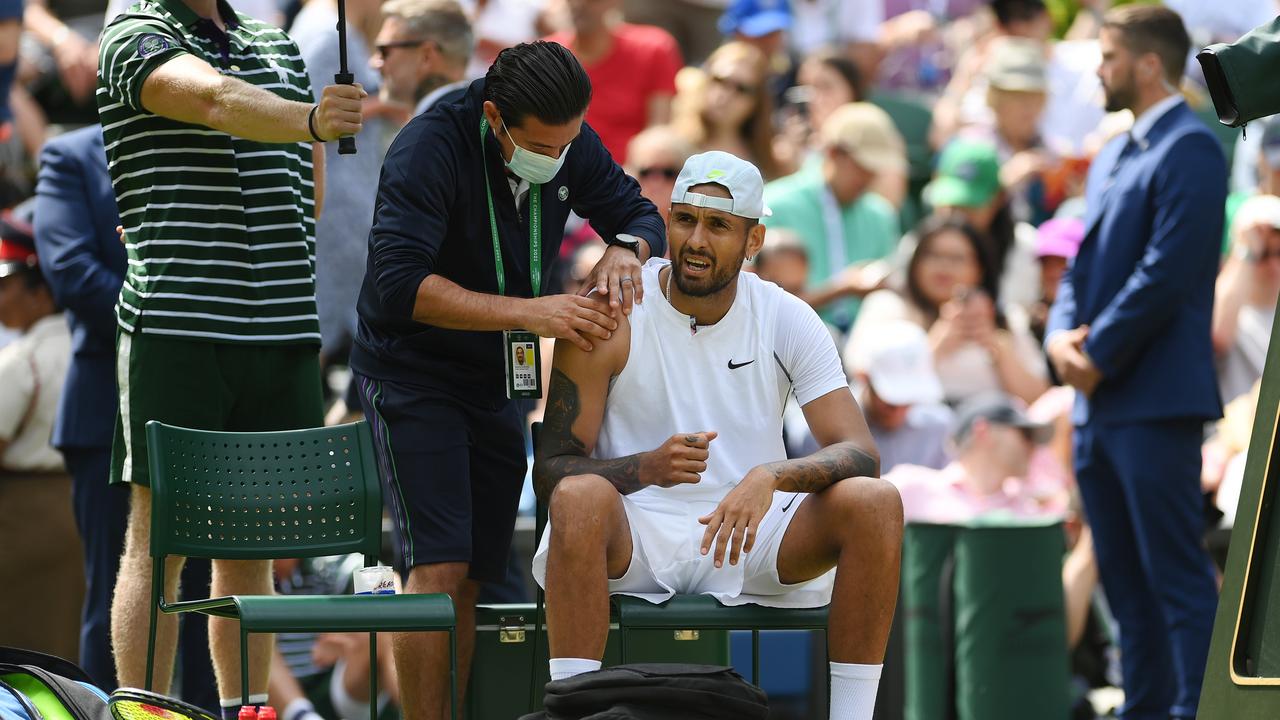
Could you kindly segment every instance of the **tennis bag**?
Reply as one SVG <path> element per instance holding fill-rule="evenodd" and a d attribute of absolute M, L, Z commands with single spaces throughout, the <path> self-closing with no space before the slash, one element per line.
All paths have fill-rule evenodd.
<path fill-rule="evenodd" d="M 547 683 L 543 711 L 523 716 L 520 720 L 671 720 L 767 720 L 768 702 L 764 691 L 748 683 L 730 667 L 684 664 L 626 664 Z"/>
<path fill-rule="evenodd" d="M 107 703 L 107 695 L 93 685 L 92 681 L 84 671 L 71 662 L 38 652 L 0 646 L 0 717 L 27 720 L 111 720 L 111 715 Z"/>

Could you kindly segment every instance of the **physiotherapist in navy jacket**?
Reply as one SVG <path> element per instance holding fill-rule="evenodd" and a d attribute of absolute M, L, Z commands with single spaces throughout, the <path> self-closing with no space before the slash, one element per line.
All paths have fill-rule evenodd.
<path fill-rule="evenodd" d="M 1072 267 L 1062 281 L 1047 329 L 1046 349 L 1060 377 L 1078 389 L 1074 413 L 1076 474 L 1096 546 L 1101 580 L 1119 628 L 1125 702 L 1119 717 L 1129 720 L 1192 718 L 1196 713 L 1217 600 L 1213 569 L 1201 542 L 1205 528 L 1200 482 L 1202 424 L 1221 415 L 1210 332 L 1215 277 L 1219 264 L 1227 174 L 1225 158 L 1216 139 L 1175 91 L 1191 44 L 1179 15 L 1161 6 L 1131 5 L 1108 12 L 1101 33 L 1102 64 L 1099 71 L 1109 111 L 1131 109 L 1137 119 L 1130 133 L 1113 139 L 1094 160 L 1086 183 L 1087 233 Z"/>
<path fill-rule="evenodd" d="M 458 619 L 459 685 L 464 689 L 474 641 L 474 605 L 480 582 L 503 580 L 526 466 L 521 417 L 507 396 L 506 356 L 515 357 L 501 331 L 519 330 L 569 341 L 590 351 L 592 340 L 607 337 L 633 302 L 642 302 L 641 262 L 665 252 L 664 226 L 655 206 L 640 195 L 638 183 L 624 174 L 583 119 L 591 94 L 590 80 L 574 56 L 559 44 L 534 41 L 501 51 L 485 78 L 472 83 L 460 102 L 439 104 L 409 122 L 387 152 L 379 185 L 351 364 L 362 405 L 373 430 L 387 506 L 398 527 L 409 592 L 447 592 L 454 598 Z M 448 646 L 442 634 L 398 635 L 394 645 L 405 716 L 428 719 L 448 716 Z M 610 246 L 584 287 L 591 295 L 544 295 L 570 211 L 588 219 Z"/>
<path fill-rule="evenodd" d="M 84 552 L 86 583 L 80 642 L 80 664 L 99 687 L 113 690 L 117 685 L 110 643 L 110 609 L 128 517 L 127 488 L 107 484 L 117 402 L 115 375 L 115 306 L 126 268 L 126 251 L 115 229 L 120 223 L 103 144 L 101 125 L 92 125 L 50 139 L 41 151 L 34 215 L 34 233 L 42 271 L 59 305 L 65 309 L 72 337 L 72 356 L 59 407 L 52 438 L 73 478 L 73 508 Z M 182 633 L 183 697 L 203 707 L 217 706 L 208 649 L 206 620 L 193 618 L 195 622 L 184 621 Z M 209 568 L 206 560 L 182 576 L 183 589 L 195 598 L 208 597 Z"/>

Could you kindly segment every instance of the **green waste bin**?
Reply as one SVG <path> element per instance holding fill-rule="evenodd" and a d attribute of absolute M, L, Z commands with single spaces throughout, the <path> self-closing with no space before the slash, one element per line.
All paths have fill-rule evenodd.
<path fill-rule="evenodd" d="M 905 633 L 907 720 L 1065 720 L 1070 712 L 1070 682 L 1061 569 L 1064 546 L 1063 526 L 1057 521 L 1033 522 L 998 519 L 961 525 L 908 524 L 905 532 L 902 573 Z"/>

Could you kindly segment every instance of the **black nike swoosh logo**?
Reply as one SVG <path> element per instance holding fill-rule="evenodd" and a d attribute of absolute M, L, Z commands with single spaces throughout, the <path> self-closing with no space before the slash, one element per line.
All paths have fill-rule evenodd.
<path fill-rule="evenodd" d="M 735 363 L 730 359 L 728 362 L 728 369 L 733 370 L 748 365 L 754 362 L 754 358 L 753 360 L 741 363 Z"/>
<path fill-rule="evenodd" d="M 788 501 L 786 505 L 782 507 L 781 512 L 787 512 L 798 496 L 798 493 L 793 495 Z"/>

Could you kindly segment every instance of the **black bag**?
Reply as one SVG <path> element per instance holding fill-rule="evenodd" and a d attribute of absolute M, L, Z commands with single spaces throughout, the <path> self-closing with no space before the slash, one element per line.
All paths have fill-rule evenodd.
<path fill-rule="evenodd" d="M 8 708 L 14 716 L 40 720 L 50 711 L 67 713 L 75 720 L 112 720 L 105 693 L 100 690 L 90 688 L 92 681 L 78 666 L 60 658 L 32 651 L 0 646 L 0 707 Z M 8 716 L 0 711 L 0 716 Z"/>
<path fill-rule="evenodd" d="M 1218 43 L 1202 49 L 1196 57 L 1200 63 L 1220 122 L 1231 127 L 1238 127 L 1248 122 L 1280 112 L 1280 44 L 1280 17 L 1251 31 L 1232 44 Z"/>
<path fill-rule="evenodd" d="M 523 716 L 520 720 L 672 720 L 767 720 L 768 702 L 764 691 L 750 684 L 730 667 L 683 664 L 629 664 L 603 669 L 546 684 L 545 711 Z"/>

